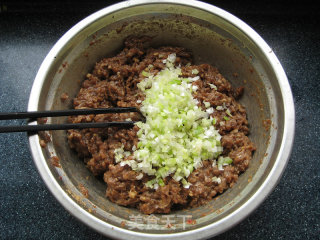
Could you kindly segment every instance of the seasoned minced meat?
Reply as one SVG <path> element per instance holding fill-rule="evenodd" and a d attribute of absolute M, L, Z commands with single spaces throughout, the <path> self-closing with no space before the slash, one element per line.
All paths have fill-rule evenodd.
<path fill-rule="evenodd" d="M 182 77 L 196 77 L 192 70 L 197 69 L 200 79 L 191 84 L 198 86 L 198 90 L 193 93 L 195 98 L 199 100 L 199 104 L 205 111 L 204 101 L 209 102 L 212 107 L 223 106 L 222 110 L 216 110 L 210 115 L 217 119 L 216 127 L 222 136 L 221 143 L 224 149 L 222 155 L 231 157 L 234 163 L 225 167 L 223 171 L 212 165 L 212 160 L 203 161 L 203 166 L 193 171 L 187 179 L 192 185 L 188 188 L 184 188 L 181 183 L 174 180 L 169 176 L 165 180 L 165 185 L 155 190 L 146 187 L 145 183 L 153 178 L 134 171 L 127 165 L 123 166 L 115 163 L 114 150 L 124 145 L 124 151 L 132 151 L 132 147 L 137 145 L 138 141 L 137 132 L 139 130 L 137 126 L 129 129 L 122 129 L 114 127 L 98 129 L 68 130 L 68 140 L 70 147 L 74 149 L 83 160 L 95 176 L 102 176 L 107 185 L 106 196 L 112 201 L 120 205 L 134 207 L 147 214 L 158 213 L 169 213 L 172 209 L 193 207 L 205 204 L 218 194 L 233 186 L 237 180 L 239 174 L 247 169 L 255 147 L 248 137 L 249 131 L 245 108 L 235 100 L 243 94 L 243 87 L 234 89 L 228 81 L 214 67 L 207 64 L 192 65 L 192 55 L 186 49 L 178 47 L 165 47 L 155 48 L 147 47 L 150 40 L 150 37 L 128 37 L 125 42 L 123 50 L 114 57 L 103 59 L 96 64 L 92 72 L 88 73 L 77 96 L 73 101 L 74 109 L 87 108 L 132 107 L 140 107 L 145 95 L 137 87 L 137 83 L 144 79 L 142 71 L 152 65 L 148 72 L 155 74 L 165 68 L 163 61 L 172 53 L 176 54 L 176 66 L 181 65 Z M 138 113 L 119 113 L 69 117 L 69 121 L 74 123 L 85 122 L 123 121 L 129 118 L 136 122 L 142 119 Z M 229 120 L 225 120 L 225 109 L 229 109 L 231 116 Z M 212 181 L 212 177 L 217 177 L 220 181 Z"/>

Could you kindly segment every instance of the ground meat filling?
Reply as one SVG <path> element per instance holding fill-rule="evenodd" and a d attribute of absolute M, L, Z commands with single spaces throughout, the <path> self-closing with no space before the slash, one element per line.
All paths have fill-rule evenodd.
<path fill-rule="evenodd" d="M 148 47 L 150 37 L 128 37 L 125 42 L 123 50 L 114 57 L 103 59 L 96 64 L 92 72 L 88 73 L 77 96 L 73 101 L 74 109 L 89 108 L 130 107 L 140 107 L 145 95 L 138 89 L 137 84 L 145 78 L 142 74 L 143 70 L 147 69 L 154 75 L 165 68 L 163 61 L 172 53 L 176 54 L 176 65 L 181 67 L 183 77 L 194 77 L 198 75 L 200 79 L 191 84 L 198 86 L 198 90 L 193 93 L 195 98 L 199 100 L 199 104 L 205 111 L 204 101 L 209 102 L 211 106 L 217 109 L 210 115 L 217 119 L 216 128 L 222 136 L 221 143 L 224 149 L 222 155 L 233 159 L 233 163 L 222 170 L 212 164 L 212 160 L 203 161 L 203 166 L 193 171 L 187 179 L 191 186 L 185 189 L 181 183 L 174 180 L 169 176 L 164 181 L 165 185 L 155 190 L 146 187 L 145 183 L 154 177 L 134 171 L 127 165 L 123 166 L 116 164 L 114 150 L 124 145 L 124 151 L 132 151 L 133 146 L 137 147 L 138 142 L 137 131 L 139 130 L 137 126 L 129 129 L 122 129 L 114 127 L 98 129 L 68 130 L 68 141 L 71 148 L 75 150 L 95 176 L 102 176 L 107 185 L 106 196 L 112 201 L 120 205 L 134 207 L 147 214 L 158 213 L 168 213 L 174 209 L 188 208 L 205 204 L 218 194 L 233 186 L 237 180 L 239 174 L 247 169 L 255 147 L 248 137 L 249 131 L 245 108 L 235 100 L 244 92 L 242 87 L 234 89 L 228 81 L 219 73 L 217 69 L 207 64 L 197 65 L 192 65 L 192 56 L 186 49 L 178 47 L 166 47 L 154 48 Z M 119 113 L 117 114 L 105 114 L 82 116 L 73 116 L 68 119 L 71 123 L 114 121 L 124 121 L 128 119 L 135 121 L 141 120 L 141 116 L 137 113 Z M 226 108 L 232 117 L 226 119 Z M 220 180 L 213 181 L 214 176 Z"/>

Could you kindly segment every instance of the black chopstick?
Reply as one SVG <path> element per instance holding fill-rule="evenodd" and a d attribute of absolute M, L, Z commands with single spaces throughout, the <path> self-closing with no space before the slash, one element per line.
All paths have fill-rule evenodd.
<path fill-rule="evenodd" d="M 74 123 L 56 124 L 52 124 L 32 125 L 10 126 L 1 126 L 0 129 L 0 133 L 19 132 L 36 132 L 40 131 L 59 130 L 77 129 L 92 128 L 100 128 L 113 127 L 117 127 L 126 128 L 133 127 L 135 122 L 133 121 L 127 121 L 123 122 L 101 122 L 79 123 Z"/>
<path fill-rule="evenodd" d="M 0 120 L 20 119 L 24 119 L 26 118 L 30 120 L 36 120 L 37 118 L 52 117 L 84 115 L 114 113 L 137 112 L 141 113 L 137 108 L 133 107 L 126 107 L 124 108 L 118 107 L 114 108 L 106 108 L 84 109 L 61 110 L 47 111 L 21 112 L 0 113 Z M 51 130 L 62 130 L 73 129 L 96 128 L 117 127 L 126 128 L 133 127 L 135 122 L 136 121 L 123 121 L 121 122 L 100 122 L 78 123 L 73 123 L 51 124 L 43 124 L 35 125 L 31 124 L 27 125 L 4 126 L 0 126 L 0 133 L 17 132 L 33 132 Z"/>
<path fill-rule="evenodd" d="M 28 119 L 33 119 L 47 117 L 56 117 L 63 116 L 82 115 L 99 114 L 116 113 L 135 112 L 139 112 L 138 108 L 132 107 L 117 107 L 113 108 L 104 108 L 82 109 L 60 110 L 45 111 L 41 111 L 21 112 L 6 112 L 0 113 L 0 120 L 21 119 L 30 118 Z"/>

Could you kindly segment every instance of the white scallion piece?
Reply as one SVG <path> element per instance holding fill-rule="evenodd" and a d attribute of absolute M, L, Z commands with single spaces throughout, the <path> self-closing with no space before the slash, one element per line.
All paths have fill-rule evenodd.
<path fill-rule="evenodd" d="M 211 107 L 207 109 L 206 108 L 206 112 L 209 114 L 212 114 L 214 111 L 215 110 Z"/>
<path fill-rule="evenodd" d="M 198 74 L 200 72 L 196 69 L 192 69 L 192 74 Z"/>
<path fill-rule="evenodd" d="M 217 177 L 215 175 L 212 179 L 212 181 L 217 183 L 220 184 L 221 182 L 221 181 L 220 177 Z"/>
<path fill-rule="evenodd" d="M 206 108 L 209 108 L 211 106 L 209 102 L 203 101 L 204 104 Z"/>
<path fill-rule="evenodd" d="M 140 173 L 140 174 L 136 176 L 137 181 L 138 180 L 141 180 L 143 177 L 143 173 Z"/>
<path fill-rule="evenodd" d="M 197 92 L 198 86 L 194 85 L 193 84 L 192 89 L 195 93 L 196 90 Z"/>
<path fill-rule="evenodd" d="M 216 85 L 209 83 L 210 88 L 213 89 L 217 90 L 217 89 Z"/>

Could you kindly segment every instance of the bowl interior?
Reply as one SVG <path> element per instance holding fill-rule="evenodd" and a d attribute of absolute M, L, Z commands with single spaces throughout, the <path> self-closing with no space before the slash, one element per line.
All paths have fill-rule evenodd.
<path fill-rule="evenodd" d="M 243 31 L 221 16 L 212 14 L 202 9 L 180 5 L 156 4 L 140 5 L 125 8 L 120 11 L 114 11 L 100 17 L 93 23 L 87 25 L 83 23 L 82 29 L 72 38 L 64 44 L 58 54 L 54 58 L 44 80 L 38 104 L 38 110 L 68 109 L 72 107 L 72 100 L 77 93 L 86 74 L 91 71 L 95 63 L 104 57 L 111 57 L 121 49 L 124 39 L 130 35 L 146 35 L 154 37 L 150 46 L 159 46 L 163 45 L 180 46 L 190 49 L 194 56 L 194 64 L 207 63 L 217 67 L 222 74 L 236 87 L 241 86 L 245 87 L 244 95 L 240 101 L 246 108 L 251 132 L 249 136 L 257 147 L 248 170 L 240 176 L 236 185 L 206 205 L 196 208 L 171 213 L 172 228 L 165 227 L 166 215 L 155 214 L 157 224 L 150 227 L 146 219 L 140 227 L 134 227 L 133 215 L 149 218 L 136 210 L 116 205 L 108 200 L 105 196 L 106 185 L 102 180 L 94 177 L 77 156 L 68 146 L 65 131 L 56 131 L 50 132 L 52 140 L 47 146 L 41 150 L 54 177 L 63 190 L 86 211 L 98 218 L 121 228 L 153 233 L 179 232 L 197 228 L 216 222 L 235 211 L 250 198 L 265 180 L 275 161 L 282 136 L 283 128 L 283 107 L 279 84 L 275 75 L 263 52 Z M 59 156 L 61 167 L 53 166 L 50 160 L 50 156 Z M 85 198 L 79 189 L 82 184 L 89 192 L 89 197 Z M 66 118 L 48 119 L 55 123 L 65 122 Z M 66 92 L 70 98 L 63 102 L 60 96 Z M 191 216 L 194 221 L 184 221 Z"/>

